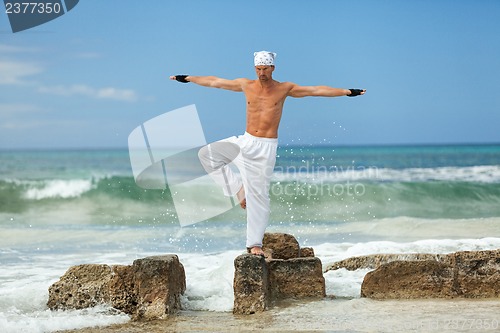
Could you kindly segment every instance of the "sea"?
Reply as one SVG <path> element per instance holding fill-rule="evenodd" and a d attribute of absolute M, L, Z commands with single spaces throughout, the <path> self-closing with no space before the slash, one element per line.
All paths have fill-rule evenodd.
<path fill-rule="evenodd" d="M 180 225 L 169 189 L 142 189 L 134 181 L 128 149 L 80 149 L 76 150 L 0 150 L 0 332 L 48 332 L 127 323 L 130 317 L 105 305 L 83 310 L 52 311 L 47 308 L 48 288 L 73 265 L 96 263 L 129 265 L 136 259 L 153 255 L 177 254 L 186 271 L 186 291 L 182 298 L 183 311 L 194 313 L 231 313 L 233 305 L 234 258 L 245 251 L 245 211 L 236 207 L 205 221 L 185 226 Z M 338 146 L 332 145 L 280 146 L 271 186 L 271 214 L 268 232 L 282 232 L 294 235 L 302 247 L 313 247 L 325 268 L 332 263 L 349 257 L 381 253 L 449 253 L 457 251 L 500 249 L 500 144 L 479 145 Z M 362 279 L 369 269 L 350 271 L 340 269 L 324 273 L 328 298 L 321 301 L 293 304 L 271 310 L 274 320 L 289 318 L 283 326 L 290 330 L 313 330 L 337 332 L 387 332 L 500 331 L 500 300 L 462 300 L 378 301 L 360 298 Z M 192 210 L 198 209 L 196 197 L 203 197 L 207 193 L 193 193 Z"/>

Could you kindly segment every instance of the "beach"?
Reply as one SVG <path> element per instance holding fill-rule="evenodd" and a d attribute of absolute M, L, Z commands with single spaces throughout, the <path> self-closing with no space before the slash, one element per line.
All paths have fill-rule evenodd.
<path fill-rule="evenodd" d="M 376 301 L 364 299 L 362 300 L 326 300 L 307 303 L 297 302 L 262 313 L 248 316 L 235 316 L 230 313 L 212 312 L 184 311 L 168 319 L 148 322 L 134 322 L 104 327 L 65 331 L 66 332 L 94 333 L 101 332 L 105 333 L 120 332 L 128 333 L 149 332 L 153 333 L 166 332 L 252 332 L 256 331 L 271 332 L 442 332 L 497 332 L 500 328 L 499 310 L 500 306 L 498 300 L 404 300 Z"/>
<path fill-rule="evenodd" d="M 368 269 L 327 271 L 324 275 L 327 296 L 324 300 L 307 302 L 285 302 L 263 313 L 249 316 L 232 315 L 233 297 L 234 258 L 244 252 L 245 214 L 238 206 L 203 222 L 181 227 L 168 190 L 145 190 L 137 186 L 132 175 L 127 150 L 44 151 L 0 151 L 0 265 L 0 326 L 3 332 L 49 332 L 82 330 L 86 332 L 254 331 L 401 332 L 473 332 L 498 330 L 500 300 L 495 299 L 403 300 L 378 301 L 360 298 L 361 283 Z M 500 146 L 494 145 L 430 146 L 336 147 L 330 146 L 280 147 L 271 189 L 271 222 L 267 232 L 284 232 L 294 235 L 302 247 L 312 247 L 325 268 L 331 263 L 351 257 L 379 253 L 443 253 L 500 249 Z M 52 311 L 47 308 L 48 288 L 73 265 L 92 263 L 129 265 L 136 259 L 161 254 L 177 254 L 186 271 L 186 291 L 181 300 L 183 309 L 178 315 L 152 322 L 132 322 L 128 316 L 105 306 L 82 310 Z M 194 192 L 192 209 L 200 209 Z"/>

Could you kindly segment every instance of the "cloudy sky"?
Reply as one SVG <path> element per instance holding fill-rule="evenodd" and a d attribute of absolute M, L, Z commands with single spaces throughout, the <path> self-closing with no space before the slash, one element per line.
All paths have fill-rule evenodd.
<path fill-rule="evenodd" d="M 266 50 L 278 53 L 274 78 L 280 81 L 290 81 L 303 85 L 327 85 L 345 88 L 367 88 L 367 95 L 356 98 L 308 98 L 287 100 L 279 133 L 281 144 L 331 144 L 346 145 L 379 144 L 500 143 L 500 1 L 492 0 L 375 1 L 297 0 L 252 1 L 84 0 L 68 13 L 50 22 L 22 32 L 12 33 L 5 10 L 0 11 L 0 149 L 37 148 L 125 148 L 130 132 L 148 119 L 190 104 L 196 105 L 207 142 L 238 134 L 245 130 L 245 105 L 243 94 L 169 81 L 168 76 L 174 74 L 213 75 L 229 78 L 254 77 L 253 51 Z"/>

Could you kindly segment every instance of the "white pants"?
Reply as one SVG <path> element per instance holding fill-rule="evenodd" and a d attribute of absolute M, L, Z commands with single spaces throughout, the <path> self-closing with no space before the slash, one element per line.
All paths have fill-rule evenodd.
<path fill-rule="evenodd" d="M 199 154 L 200 161 L 204 168 L 218 185 L 222 187 L 226 196 L 235 196 L 243 185 L 245 191 L 247 216 L 247 234 L 246 247 L 262 246 L 265 230 L 269 224 L 270 204 L 269 192 L 270 188 L 270 182 L 276 160 L 277 139 L 256 137 L 246 132 L 244 135 L 232 137 L 210 144 L 200 149 Z M 237 167 L 241 175 L 241 179 L 230 167 L 231 162 Z"/>

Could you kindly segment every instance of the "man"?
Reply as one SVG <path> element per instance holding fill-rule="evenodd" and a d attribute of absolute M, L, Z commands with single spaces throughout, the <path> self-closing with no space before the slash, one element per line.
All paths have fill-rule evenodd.
<path fill-rule="evenodd" d="M 231 80 L 210 76 L 174 75 L 170 79 L 185 83 L 191 82 L 203 86 L 223 89 L 244 93 L 246 98 L 246 133 L 238 137 L 232 137 L 207 146 L 201 149 L 199 153 L 200 160 L 205 169 L 219 185 L 223 187 L 225 194 L 229 196 L 236 196 L 242 207 L 247 209 L 247 238 L 246 245 L 249 252 L 258 255 L 263 255 L 262 242 L 265 231 L 269 221 L 270 204 L 269 195 L 270 181 L 276 158 L 278 131 L 284 103 L 287 97 L 324 96 L 322 97 L 354 96 L 363 95 L 367 90 L 355 89 L 342 89 L 325 86 L 302 86 L 289 82 L 278 82 L 272 78 L 276 53 L 266 51 L 254 52 L 254 62 L 257 80 L 242 78 Z M 242 177 L 237 178 L 227 165 L 232 162 L 237 165 Z"/>

